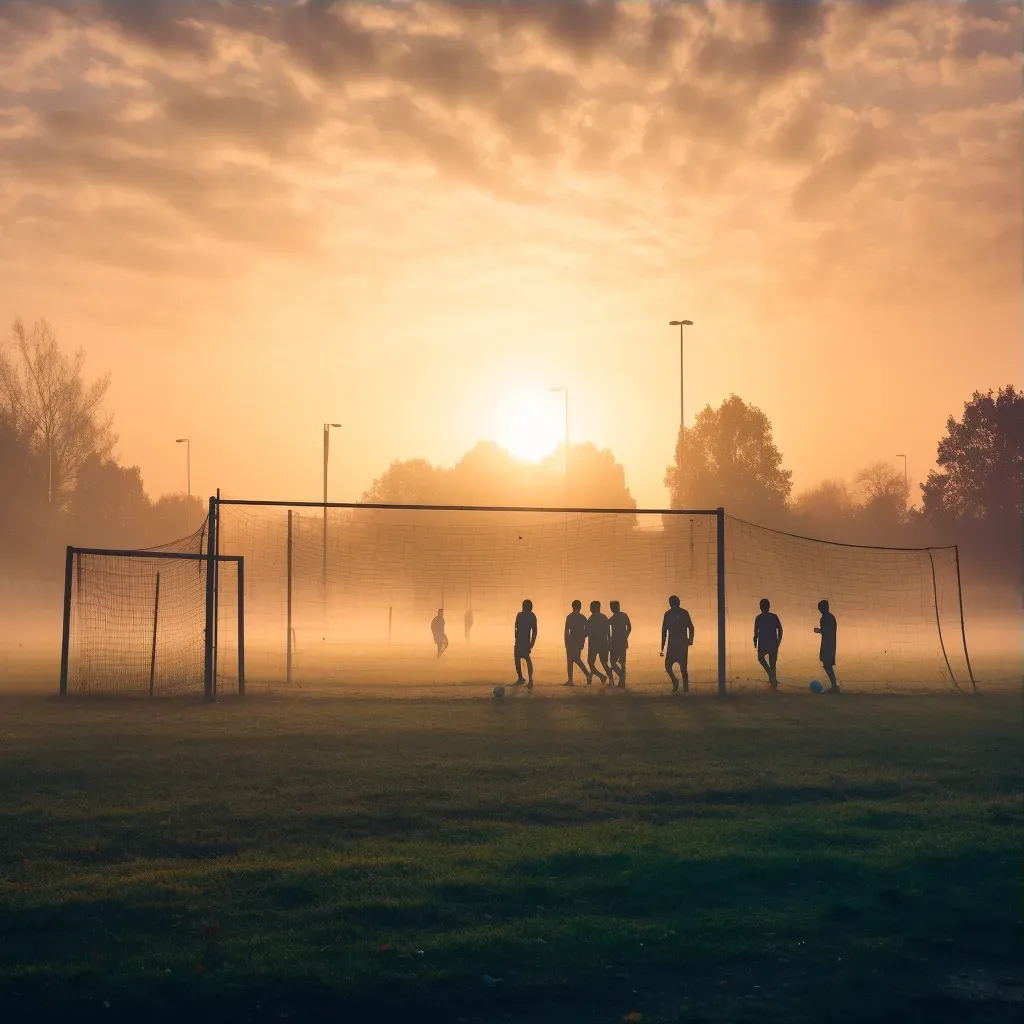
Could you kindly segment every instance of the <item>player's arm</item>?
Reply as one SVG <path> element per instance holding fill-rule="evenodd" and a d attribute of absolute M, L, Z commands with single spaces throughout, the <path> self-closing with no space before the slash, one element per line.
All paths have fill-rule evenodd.
<path fill-rule="evenodd" d="M 629 619 L 628 615 L 625 615 L 625 637 L 627 640 L 631 633 L 632 628 L 630 619 Z"/>
<path fill-rule="evenodd" d="M 777 642 L 780 646 L 783 636 L 783 629 L 781 619 L 776 616 L 776 620 Z"/>
<path fill-rule="evenodd" d="M 531 649 L 535 645 L 538 635 L 538 621 L 536 615 L 534 615 L 530 624 L 530 645 Z"/>
<path fill-rule="evenodd" d="M 695 628 L 691 618 L 687 612 L 685 624 L 685 632 L 688 645 L 693 645 L 695 636 Z"/>
<path fill-rule="evenodd" d="M 753 641 L 754 646 L 756 647 L 758 642 L 759 626 L 759 617 L 757 617 L 754 622 Z"/>
<path fill-rule="evenodd" d="M 668 617 L 667 612 L 663 618 L 661 641 L 661 652 L 663 655 L 667 643 L 668 635 Z"/>

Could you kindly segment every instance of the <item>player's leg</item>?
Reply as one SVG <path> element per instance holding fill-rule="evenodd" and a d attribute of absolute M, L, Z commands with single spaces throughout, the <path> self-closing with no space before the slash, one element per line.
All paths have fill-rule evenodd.
<path fill-rule="evenodd" d="M 665 669 L 672 683 L 672 692 L 677 692 L 679 687 L 679 681 L 675 675 L 672 667 L 675 662 L 674 652 L 670 651 L 666 654 L 665 661 Z"/>
<path fill-rule="evenodd" d="M 827 663 L 823 663 L 823 668 L 830 682 L 830 692 L 840 692 L 837 681 L 834 668 L 834 664 Z"/>
<path fill-rule="evenodd" d="M 582 648 L 573 656 L 572 663 L 579 667 L 580 670 L 586 679 L 589 686 L 590 682 L 590 674 L 582 659 Z"/>
<path fill-rule="evenodd" d="M 618 684 L 620 688 L 625 688 L 626 684 L 626 666 L 627 652 L 624 650 L 619 652 L 618 661 L 620 680 Z"/>
<path fill-rule="evenodd" d="M 602 651 L 600 654 L 601 663 L 606 673 L 607 681 L 614 685 L 614 680 L 609 662 L 609 656 L 607 651 Z M 602 677 L 602 682 L 606 681 L 606 677 Z"/>
<path fill-rule="evenodd" d="M 759 663 L 765 671 L 770 684 L 772 680 L 772 671 L 769 665 L 768 658 L 768 652 L 758 650 L 757 655 L 757 659 Z"/>
<path fill-rule="evenodd" d="M 606 677 L 597 669 L 596 664 L 598 653 L 595 649 L 594 651 L 588 651 L 588 664 L 589 668 L 588 681 L 588 685 L 590 685 L 594 676 L 596 676 L 604 682 Z"/>
<path fill-rule="evenodd" d="M 574 659 L 571 651 L 567 646 L 566 651 L 567 679 L 564 685 L 567 686 L 574 686 L 573 673 Z"/>
<path fill-rule="evenodd" d="M 527 682 L 528 689 L 532 689 L 534 677 L 534 669 L 531 654 L 528 652 L 523 656 L 526 663 L 528 672 L 528 684 Z"/>
<path fill-rule="evenodd" d="M 522 655 L 520 651 L 516 650 L 514 653 L 514 660 L 517 679 L 516 677 L 515 685 L 522 685 L 525 681 L 522 672 Z"/>
<path fill-rule="evenodd" d="M 778 685 L 777 674 L 777 665 L 778 651 L 777 648 L 769 652 L 768 657 L 769 673 L 770 683 L 772 690 L 777 690 Z"/>
<path fill-rule="evenodd" d="M 678 662 L 680 669 L 682 684 L 684 693 L 688 693 L 689 688 L 688 665 L 688 654 L 689 646 L 684 644 L 678 654 Z"/>

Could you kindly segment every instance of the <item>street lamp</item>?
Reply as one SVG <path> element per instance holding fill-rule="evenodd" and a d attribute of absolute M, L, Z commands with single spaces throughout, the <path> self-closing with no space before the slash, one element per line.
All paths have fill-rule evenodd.
<path fill-rule="evenodd" d="M 909 504 L 909 487 L 907 465 L 907 455 L 902 453 L 897 453 L 896 457 L 904 460 L 905 489 L 907 501 Z"/>
<path fill-rule="evenodd" d="M 328 488 L 329 432 L 331 428 L 341 428 L 341 423 L 324 423 L 323 428 L 323 533 L 322 560 L 322 578 L 324 590 L 326 596 L 327 572 L 327 512 Z"/>
<path fill-rule="evenodd" d="M 568 470 L 569 446 L 569 403 L 568 396 L 569 392 L 567 386 L 559 386 L 548 389 L 554 393 L 560 392 L 564 393 L 565 421 L 563 464 L 563 475 L 567 480 Z"/>
<path fill-rule="evenodd" d="M 669 326 L 679 326 L 680 340 L 680 427 L 681 431 L 685 427 L 684 410 L 685 403 L 684 398 L 683 356 L 683 328 L 686 326 L 693 326 L 693 322 L 689 320 L 682 320 L 680 321 L 670 321 Z"/>
<path fill-rule="evenodd" d="M 182 443 L 186 444 L 186 482 L 187 498 L 186 502 L 187 512 L 187 534 L 191 534 L 191 495 L 190 472 L 190 438 L 182 438 L 176 439 L 175 443 Z"/>

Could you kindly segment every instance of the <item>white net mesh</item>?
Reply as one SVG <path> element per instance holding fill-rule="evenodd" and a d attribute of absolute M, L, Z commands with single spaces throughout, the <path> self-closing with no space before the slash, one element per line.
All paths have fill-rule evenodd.
<path fill-rule="evenodd" d="M 610 600 L 618 599 L 634 624 L 629 653 L 629 684 L 637 689 L 665 687 L 667 680 L 659 654 L 661 620 L 669 594 L 677 594 L 695 622 L 696 642 L 690 652 L 690 685 L 710 691 L 717 682 L 717 561 L 715 516 L 685 513 L 666 517 L 641 513 L 475 512 L 327 508 L 266 506 L 221 504 L 220 551 L 245 556 L 247 676 L 250 686 L 288 684 L 288 579 L 291 566 L 291 685 L 351 692 L 403 693 L 419 687 L 456 688 L 511 681 L 513 622 L 524 598 L 532 599 L 541 630 L 534 656 L 538 685 L 564 682 L 563 622 L 572 600 L 599 600 L 606 614 Z M 838 674 L 841 684 L 874 689 L 925 689 L 969 685 L 958 620 L 956 567 L 953 548 L 909 551 L 844 546 L 785 535 L 726 518 L 727 674 L 731 689 L 764 685 L 752 642 L 752 626 L 760 597 L 770 598 L 786 629 L 778 666 L 781 685 L 806 687 L 810 678 L 823 678 L 818 658 L 817 601 L 827 597 L 839 622 Z M 431 619 L 443 607 L 448 647 L 439 658 L 432 638 Z"/>
<path fill-rule="evenodd" d="M 98 695 L 148 695 L 202 694 L 204 690 L 207 561 L 197 556 L 205 540 L 205 523 L 194 535 L 158 548 L 137 552 L 72 551 L 70 602 L 67 693 Z M 218 676 L 221 683 L 237 682 L 237 567 L 231 561 L 219 563 L 220 603 Z"/>

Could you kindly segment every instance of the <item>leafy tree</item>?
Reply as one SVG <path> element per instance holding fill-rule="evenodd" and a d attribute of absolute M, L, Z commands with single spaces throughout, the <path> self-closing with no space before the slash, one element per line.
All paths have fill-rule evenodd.
<path fill-rule="evenodd" d="M 148 516 L 144 544 L 155 545 L 186 536 L 190 527 L 193 531 L 197 530 L 206 517 L 206 511 L 201 500 L 195 495 L 191 496 L 191 508 L 189 507 L 187 494 L 182 493 L 164 495 L 152 503 Z"/>
<path fill-rule="evenodd" d="M 960 423 L 951 415 L 947 421 L 947 434 L 939 441 L 937 463 L 941 469 L 931 472 L 922 487 L 924 517 L 929 523 L 943 527 L 962 525 L 990 526 L 1001 532 L 1007 529 L 1018 531 L 1024 507 L 1024 394 L 1010 385 L 996 392 L 975 392 L 964 408 L 964 414 Z"/>
<path fill-rule="evenodd" d="M 773 441 L 770 422 L 764 412 L 732 394 L 716 411 L 708 405 L 699 413 L 692 428 L 679 430 L 674 464 L 668 468 L 664 482 L 670 493 L 673 508 L 710 508 L 723 506 L 733 514 L 759 521 L 771 521 L 784 514 L 791 489 L 791 472 L 782 468 L 782 457 Z"/>
<path fill-rule="evenodd" d="M 363 502 L 389 504 L 424 504 L 439 503 L 440 483 L 444 471 L 434 467 L 423 458 L 404 461 L 395 460 L 382 475 L 374 480 L 372 486 L 361 496 Z"/>
<path fill-rule="evenodd" d="M 15 320 L 11 330 L 11 345 L 0 349 L 0 410 L 19 432 L 27 436 L 33 449 L 47 459 L 48 501 L 52 507 L 60 507 L 74 491 L 81 466 L 92 456 L 108 458 L 117 439 L 111 429 L 111 418 L 102 416 L 101 407 L 110 383 L 109 373 L 87 385 L 83 378 L 84 351 L 80 349 L 68 356 L 60 349 L 54 329 L 42 318 L 27 329 L 20 318 Z"/>
<path fill-rule="evenodd" d="M 423 459 L 393 462 L 363 495 L 363 501 L 381 503 L 429 503 L 459 505 L 524 505 L 528 506 L 585 505 L 616 508 L 635 508 L 635 502 L 625 482 L 624 470 L 610 451 L 598 449 L 590 443 L 571 446 L 567 477 L 562 472 L 560 455 L 554 455 L 539 463 L 521 462 L 493 442 L 481 442 L 464 455 L 461 460 L 449 469 L 436 468 Z"/>
<path fill-rule="evenodd" d="M 0 479 L 3 483 L 3 495 L 0 501 L 0 555 L 6 563 L 22 562 L 29 558 L 41 548 L 49 522 L 47 512 L 47 478 L 45 461 L 32 451 L 29 437 L 26 433 L 17 429 L 9 418 L 0 414 Z"/>
<path fill-rule="evenodd" d="M 131 547 L 144 542 L 147 528 L 150 502 L 144 490 L 139 466 L 122 467 L 111 459 L 103 459 L 94 454 L 86 459 L 78 471 L 77 484 L 69 503 L 75 542 L 83 545 L 96 546 Z"/>

